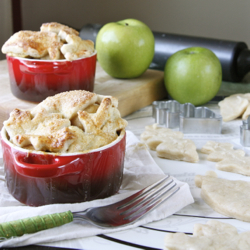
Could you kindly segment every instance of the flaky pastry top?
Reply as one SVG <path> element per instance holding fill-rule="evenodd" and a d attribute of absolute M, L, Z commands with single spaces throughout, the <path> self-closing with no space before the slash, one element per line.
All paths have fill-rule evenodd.
<path fill-rule="evenodd" d="M 56 33 L 50 32 L 23 31 L 19 31 L 12 36 L 10 38 L 2 47 L 2 52 L 11 56 L 41 58 L 45 57 L 47 54 L 53 60 L 60 59 L 60 49 L 63 44 L 60 39 L 60 38 Z"/>
<path fill-rule="evenodd" d="M 6 129 L 10 142 L 17 146 L 25 149 L 49 152 L 58 153 L 72 153 L 88 151 L 94 149 L 104 146 L 114 141 L 125 128 L 128 122 L 121 118 L 118 108 L 118 100 L 111 96 L 104 96 L 82 90 L 76 90 L 74 91 L 65 92 L 49 97 L 30 110 L 26 110 L 16 109 L 11 112 L 9 119 L 4 122 L 4 128 Z"/>
<path fill-rule="evenodd" d="M 40 31 L 48 31 L 53 32 L 57 34 L 59 34 L 60 31 L 63 31 L 67 33 L 68 34 L 72 34 L 78 36 L 79 36 L 79 32 L 76 30 L 65 25 L 60 24 L 60 23 L 55 22 L 51 22 L 49 23 L 43 23 L 40 28 Z"/>
<path fill-rule="evenodd" d="M 45 23 L 40 27 L 40 31 L 20 31 L 14 34 L 6 41 L 2 47 L 2 53 L 6 54 L 9 56 L 26 58 L 48 60 L 56 60 L 65 59 L 69 61 L 75 60 L 79 58 L 84 58 L 93 55 L 95 52 L 94 45 L 93 41 L 81 39 L 78 31 L 65 25 L 59 24 L 61 23 L 52 22 L 50 23 Z"/>

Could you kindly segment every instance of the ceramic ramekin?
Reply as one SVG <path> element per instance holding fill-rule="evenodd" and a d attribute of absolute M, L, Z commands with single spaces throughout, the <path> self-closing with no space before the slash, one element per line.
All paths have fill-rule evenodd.
<path fill-rule="evenodd" d="M 48 204 L 63 203 L 74 203 L 88 201 L 95 199 L 104 198 L 108 197 L 118 192 L 122 181 L 123 174 L 126 138 L 125 130 L 122 131 L 117 139 L 111 143 L 103 147 L 83 153 L 76 153 L 62 154 L 48 153 L 23 149 L 16 146 L 9 141 L 5 128 L 1 129 L 1 140 L 3 155 L 5 174 L 7 186 L 10 194 L 20 202 L 30 206 L 39 206 Z"/>
<path fill-rule="evenodd" d="M 61 60 L 47 60 L 29 59 L 17 57 L 6 56 L 8 66 L 11 90 L 14 96 L 23 100 L 35 102 L 39 102 L 45 99 L 46 97 L 54 95 L 61 92 L 73 90 L 85 90 L 93 92 L 94 88 L 94 84 L 96 67 L 96 52 L 89 57 L 77 59 L 73 61 Z"/>

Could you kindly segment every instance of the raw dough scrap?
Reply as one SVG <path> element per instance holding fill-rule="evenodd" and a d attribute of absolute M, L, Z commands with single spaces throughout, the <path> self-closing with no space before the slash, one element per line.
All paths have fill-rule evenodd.
<path fill-rule="evenodd" d="M 145 127 L 145 131 L 142 133 L 140 137 L 142 141 L 146 142 L 148 139 L 156 137 L 165 138 L 172 137 L 183 138 L 184 134 L 183 133 L 179 131 L 175 131 L 171 129 L 162 127 L 158 127 L 157 124 L 152 124 L 154 125 L 149 125 Z"/>
<path fill-rule="evenodd" d="M 177 160 L 181 161 L 192 162 L 193 163 L 198 162 L 199 158 L 194 142 L 188 139 L 183 139 L 171 137 L 167 138 L 169 139 L 161 143 L 156 147 L 157 156 L 160 157 L 172 160 Z"/>
<path fill-rule="evenodd" d="M 171 129 L 157 126 L 157 124 L 153 124 L 145 127 L 145 131 L 141 135 L 141 140 L 145 142 L 151 150 L 157 151 L 157 156 L 163 158 L 174 160 L 177 160 L 191 162 L 196 162 L 200 159 L 196 150 L 196 147 L 193 141 L 187 139 L 183 139 L 184 134 L 179 131 L 175 131 Z"/>
<path fill-rule="evenodd" d="M 201 152 L 205 154 L 209 154 L 215 151 L 220 150 L 228 150 L 233 149 L 233 144 L 229 143 L 222 143 L 214 141 L 207 141 L 205 145 L 201 148 Z"/>
<path fill-rule="evenodd" d="M 221 161 L 228 157 L 235 158 L 240 157 L 245 155 L 245 151 L 244 150 L 236 149 L 238 150 L 233 149 L 233 144 L 229 143 L 222 143 L 213 141 L 209 141 L 201 148 L 201 152 L 205 154 L 208 154 L 207 159 L 207 160 L 217 162 Z"/>
<path fill-rule="evenodd" d="M 245 156 L 245 151 L 243 150 L 237 149 L 239 150 L 229 149 L 227 150 L 221 150 L 215 151 L 211 153 L 207 156 L 207 160 L 209 161 L 218 162 L 223 160 L 229 157 L 231 158 L 235 158 L 243 156 Z"/>
<path fill-rule="evenodd" d="M 242 118 L 243 120 L 246 120 L 250 114 L 250 104 L 248 106 L 243 115 L 242 115 Z M 250 102 L 249 102 L 250 103 Z"/>
<path fill-rule="evenodd" d="M 239 180 L 231 180 L 223 179 L 211 176 L 207 176 L 195 175 L 195 183 L 197 187 L 201 188 L 201 196 L 204 201 L 213 209 L 219 213 L 229 217 L 235 218 L 239 220 L 250 222 L 250 182 L 243 181 Z"/>
<path fill-rule="evenodd" d="M 249 105 L 250 98 L 250 94 L 248 93 L 244 94 L 235 94 L 225 98 L 225 99 L 219 102 L 218 104 L 220 108 L 220 112 L 224 121 L 230 121 L 235 119 L 243 115 L 243 119 L 246 119 L 247 117 L 248 110 L 246 114 L 244 114 L 247 109 Z"/>
<path fill-rule="evenodd" d="M 215 220 L 209 220 L 208 219 L 207 224 L 202 224 L 198 223 L 194 225 L 193 237 L 194 236 L 209 236 L 217 234 L 225 233 L 233 235 L 237 234 L 237 228 L 227 223 L 225 223 Z"/>
<path fill-rule="evenodd" d="M 150 125 L 145 127 L 146 130 L 141 134 L 141 139 L 148 145 L 150 149 L 155 151 L 157 146 L 161 143 L 168 140 L 169 137 L 180 138 L 180 139 L 183 138 L 184 134 L 181 132 L 172 130 L 168 128 L 159 127 L 158 128 L 156 124 L 152 125 Z"/>
<path fill-rule="evenodd" d="M 151 150 L 156 151 L 157 146 L 167 140 L 168 140 L 168 138 L 164 138 L 159 136 L 154 136 L 156 137 L 152 137 L 146 140 L 146 143 Z"/>
<path fill-rule="evenodd" d="M 219 170 L 230 172 L 232 172 L 248 176 L 250 176 L 250 157 L 239 156 L 237 157 L 228 157 L 220 161 L 216 164 L 216 168 Z"/>
<path fill-rule="evenodd" d="M 186 249 L 195 250 L 243 250 L 250 249 L 250 231 L 244 232 L 239 234 L 236 228 L 230 224 L 221 222 L 215 220 L 211 220 L 204 224 L 195 224 L 194 227 L 193 238 L 183 233 L 170 233 L 165 236 L 164 243 L 164 250 L 188 250 Z"/>

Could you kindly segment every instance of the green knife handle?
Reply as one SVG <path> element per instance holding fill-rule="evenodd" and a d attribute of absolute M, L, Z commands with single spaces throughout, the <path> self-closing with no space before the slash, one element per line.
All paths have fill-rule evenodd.
<path fill-rule="evenodd" d="M 57 213 L 39 216 L 31 217 L 27 218 L 4 223 L 0 224 L 0 238 L 7 238 L 19 236 L 26 234 L 34 233 L 39 231 L 60 226 L 73 221 L 73 215 L 71 211 L 66 211 L 68 212 Z"/>

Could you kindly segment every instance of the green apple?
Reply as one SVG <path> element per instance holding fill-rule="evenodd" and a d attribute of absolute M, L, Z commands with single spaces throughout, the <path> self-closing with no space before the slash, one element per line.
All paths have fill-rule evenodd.
<path fill-rule="evenodd" d="M 214 98 L 218 91 L 221 85 L 222 79 L 222 69 L 221 64 L 219 60 L 215 54 L 210 50 L 205 48 L 199 47 L 191 47 L 178 51 L 169 57 L 166 63 L 164 70 L 164 79 L 165 85 L 169 95 L 174 99 L 181 103 L 185 103 L 189 102 L 196 106 L 204 104 Z"/>
<path fill-rule="evenodd" d="M 97 34 L 96 41 L 97 59 L 104 71 L 114 78 L 134 78 L 139 76 L 146 71 L 153 59 L 154 53 L 154 37 L 152 32 L 148 26 L 139 20 L 131 19 L 126 19 L 121 21 L 109 23 L 103 26 Z"/>

